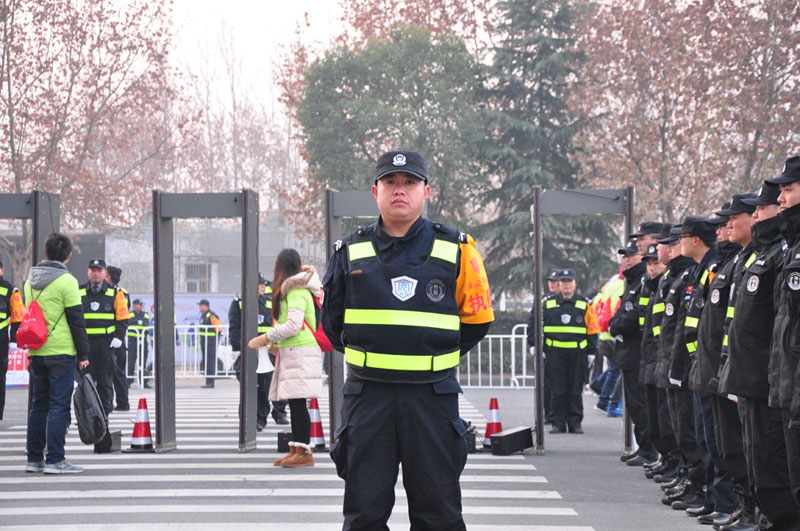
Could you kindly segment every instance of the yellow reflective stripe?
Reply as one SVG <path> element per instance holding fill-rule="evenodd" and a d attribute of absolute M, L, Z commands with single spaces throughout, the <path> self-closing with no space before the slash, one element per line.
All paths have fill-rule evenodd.
<path fill-rule="evenodd" d="M 554 299 L 550 299 L 546 301 L 545 308 L 547 309 L 551 309 L 556 307 L 557 305 L 557 301 Z"/>
<path fill-rule="evenodd" d="M 584 348 L 588 347 L 588 341 L 583 339 L 580 343 L 576 341 L 559 341 L 548 339 L 546 339 L 545 342 L 547 346 L 551 346 L 557 348 L 571 349 Z"/>
<path fill-rule="evenodd" d="M 348 245 L 348 257 L 351 262 L 361 259 L 376 256 L 376 252 L 371 241 L 357 243 Z"/>
<path fill-rule="evenodd" d="M 273 306 L 271 300 L 267 300 L 265 304 L 266 308 L 271 310 Z"/>
<path fill-rule="evenodd" d="M 735 313 L 735 307 L 731 306 L 728 306 L 727 309 L 726 314 L 726 318 L 733 318 Z"/>
<path fill-rule="evenodd" d="M 345 309 L 344 324 L 371 325 L 407 326 L 441 329 L 455 331 L 460 329 L 460 316 L 427 312 L 392 310 L 362 309 Z"/>
<path fill-rule="evenodd" d="M 645 306 L 648 305 L 650 300 L 649 297 L 640 297 L 639 301 L 639 305 L 641 306 Z"/>
<path fill-rule="evenodd" d="M 115 320 L 115 314 L 111 313 L 93 313 L 85 313 L 85 319 L 89 320 L 90 319 Z"/>
<path fill-rule="evenodd" d="M 0 296 L 5 296 L 8 292 L 8 288 L 6 287 L 0 287 Z"/>
<path fill-rule="evenodd" d="M 79 295 L 81 296 L 85 296 L 87 293 L 85 288 L 81 288 L 80 290 L 79 288 Z"/>
<path fill-rule="evenodd" d="M 259 326 L 258 325 L 257 330 L 259 333 L 266 333 L 271 329 L 274 327 L 268 326 Z"/>
<path fill-rule="evenodd" d="M 141 330 L 145 330 L 149 328 L 149 325 L 129 325 L 129 329 Z"/>
<path fill-rule="evenodd" d="M 728 334 L 725 334 L 723 341 L 723 346 L 728 346 Z"/>
<path fill-rule="evenodd" d="M 652 335 L 655 337 L 660 335 L 661 331 L 661 327 L 660 326 L 656 326 L 652 328 Z"/>
<path fill-rule="evenodd" d="M 645 324 L 645 318 L 640 316 L 639 319 L 639 325 L 642 326 Z"/>
<path fill-rule="evenodd" d="M 105 291 L 105 295 L 110 296 L 115 296 L 115 289 L 113 288 L 109 288 Z"/>
<path fill-rule="evenodd" d="M 116 331 L 116 325 L 111 326 L 106 328 L 87 328 L 86 330 L 88 335 L 110 334 Z"/>
<path fill-rule="evenodd" d="M 709 270 L 705 270 L 700 280 L 700 284 L 703 285 L 705 284 L 709 274 Z"/>
<path fill-rule="evenodd" d="M 0 312 L 0 319 L 4 319 L 4 318 L 8 317 L 8 314 L 5 312 Z"/>
<path fill-rule="evenodd" d="M 664 302 L 660 302 L 655 304 L 652 309 L 652 313 L 654 314 L 661 313 L 665 311 L 665 304 Z"/>
<path fill-rule="evenodd" d="M 697 327 L 699 323 L 699 318 L 693 317 L 688 317 L 688 315 L 685 319 L 684 326 L 687 327 L 693 328 L 697 328 Z"/>
<path fill-rule="evenodd" d="M 392 370 L 419 371 L 439 371 L 458 366 L 460 358 L 460 351 L 433 356 L 428 356 L 387 354 L 359 351 L 345 346 L 346 361 L 350 364 L 363 367 Z"/>
<path fill-rule="evenodd" d="M 5 319 L 5 320 L 0 322 L 0 329 L 6 328 L 8 325 L 10 321 L 10 319 Z"/>
<path fill-rule="evenodd" d="M 748 258 L 746 262 L 745 263 L 745 268 L 749 268 L 755 260 L 757 256 L 755 252 L 753 252 Z"/>
<path fill-rule="evenodd" d="M 455 264 L 457 259 L 458 245 L 459 244 L 443 240 L 435 239 L 430 256 L 436 258 Z"/>
<path fill-rule="evenodd" d="M 582 310 L 586 310 L 588 307 L 587 303 L 584 301 L 583 301 L 580 300 L 575 302 L 575 307 L 578 309 Z"/>
<path fill-rule="evenodd" d="M 585 327 L 556 326 L 555 326 L 543 326 L 543 333 L 563 333 L 586 334 L 588 329 Z"/>
<path fill-rule="evenodd" d="M 217 332 L 213 331 L 209 332 L 204 331 L 200 331 L 199 334 L 201 336 L 215 336 Z"/>
<path fill-rule="evenodd" d="M 696 340 L 695 342 L 687 343 L 687 349 L 690 354 L 695 352 L 697 349 L 698 342 Z"/>

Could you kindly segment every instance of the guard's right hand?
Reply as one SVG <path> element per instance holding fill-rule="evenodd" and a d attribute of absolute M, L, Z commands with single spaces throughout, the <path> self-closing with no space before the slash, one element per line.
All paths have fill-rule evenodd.
<path fill-rule="evenodd" d="M 89 364 L 89 360 L 79 361 L 79 368 L 84 371 Z"/>

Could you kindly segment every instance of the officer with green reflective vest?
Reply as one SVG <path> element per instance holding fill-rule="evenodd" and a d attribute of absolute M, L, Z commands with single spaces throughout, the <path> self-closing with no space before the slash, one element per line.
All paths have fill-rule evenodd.
<path fill-rule="evenodd" d="M 201 366 L 205 367 L 206 383 L 201 388 L 214 388 L 216 369 L 216 352 L 218 337 L 222 330 L 221 323 L 217 314 L 210 310 L 210 302 L 206 299 L 201 299 L 198 303 L 201 316 L 198 331 L 201 353 Z"/>
<path fill-rule="evenodd" d="M 262 431 L 266 425 L 268 416 L 270 412 L 270 404 L 268 396 L 274 370 L 275 356 L 271 352 L 268 356 L 273 366 L 266 371 L 257 373 L 257 431 Z M 259 271 L 258 292 L 258 334 L 265 334 L 272 328 L 272 285 Z M 239 353 L 234 364 L 238 379 L 240 378 L 241 362 L 242 308 L 242 301 L 241 297 L 235 297 L 228 310 L 230 344 L 233 351 Z M 277 424 L 289 424 L 285 411 L 287 401 L 277 401 L 272 404 L 272 415 Z"/>
<path fill-rule="evenodd" d="M 132 303 L 133 309 L 128 325 L 127 338 L 127 374 L 131 376 L 128 380 L 129 386 L 133 379 L 132 377 L 135 373 L 135 369 L 138 365 L 143 371 L 146 358 L 148 341 L 147 340 L 150 333 L 150 314 L 143 310 L 143 303 L 142 299 L 134 299 Z"/>
<path fill-rule="evenodd" d="M 90 345 L 89 370 L 96 383 L 98 392 L 107 416 L 113 409 L 113 387 L 112 383 L 114 366 L 113 349 L 122 347 L 127 323 L 130 317 L 126 299 L 123 292 L 106 281 L 106 265 L 103 259 L 96 258 L 90 260 L 87 273 L 89 281 L 79 287 Z"/>
<path fill-rule="evenodd" d="M 549 374 L 548 361 L 545 348 L 543 383 L 543 404 L 544 408 L 545 424 L 552 424 L 552 393 Z M 546 279 L 548 283 L 548 293 L 542 297 L 541 303 L 543 308 L 547 301 L 551 298 L 555 297 L 560 291 L 558 276 L 559 270 L 554 270 L 548 275 Z M 535 334 L 529 332 L 527 339 L 531 355 L 535 355 Z M 530 312 L 528 324 L 529 330 L 535 330 L 536 328 L 533 323 L 536 314 L 533 307 Z"/>
<path fill-rule="evenodd" d="M 425 162 L 420 153 L 394 150 L 378 157 L 372 190 L 380 213 L 379 220 L 336 243 L 325 276 L 321 324 L 336 350 L 344 352 L 349 372 L 343 390 L 342 426 L 336 431 L 331 451 L 339 476 L 345 479 L 343 530 L 385 529 L 394 504 L 398 467 L 402 462 L 403 484 L 407 493 L 409 518 L 414 528 L 464 530 L 459 479 L 467 457 L 467 424 L 458 414 L 458 394 L 462 390 L 454 375 L 462 357 L 486 335 L 493 317 L 489 285 L 480 255 L 470 236 L 420 216 L 430 190 Z"/>
<path fill-rule="evenodd" d="M 587 363 L 587 355 L 595 355 L 599 330 L 595 313 L 589 299 L 575 292 L 577 287 L 575 272 L 570 269 L 562 269 L 559 274 L 561 292 L 557 296 L 546 301 L 543 314 L 543 326 L 544 344 L 551 359 L 550 364 L 552 395 L 553 426 L 549 433 L 583 433 L 582 426 L 583 414 L 582 393 Z"/>
<path fill-rule="evenodd" d="M 0 420 L 3 419 L 6 389 L 6 377 L 9 360 L 10 345 L 16 352 L 15 336 L 24 312 L 20 290 L 3 277 L 4 271 L 3 264 L 0 260 Z"/>

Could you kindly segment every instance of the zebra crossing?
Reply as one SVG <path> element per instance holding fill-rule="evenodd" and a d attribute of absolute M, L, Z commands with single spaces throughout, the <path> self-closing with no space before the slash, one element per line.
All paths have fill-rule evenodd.
<path fill-rule="evenodd" d="M 84 474 L 56 476 L 24 473 L 25 425 L 19 424 L 0 430 L 0 525 L 5 529 L 43 529 L 58 525 L 60 529 L 107 529 L 111 527 L 130 529 L 216 529 L 236 526 L 237 530 L 260 529 L 323 531 L 340 529 L 344 483 L 336 474 L 335 467 L 325 451 L 319 451 L 315 467 L 289 470 L 271 466 L 277 456 L 277 434 L 290 428 L 269 423 L 257 437 L 257 450 L 247 453 L 238 453 L 238 388 L 233 385 L 218 385 L 216 389 L 178 388 L 176 399 L 177 451 L 161 454 L 93 454 L 92 447 L 81 444 L 74 424 L 67 436 L 66 457 L 85 468 Z M 470 455 L 461 478 L 464 518 L 470 530 L 592 531 L 591 527 L 572 525 L 578 515 L 547 482 L 526 457 L 519 455 L 503 457 L 480 453 Z M 389 524 L 392 529 L 407 528 L 409 523 L 401 473 L 395 492 L 396 504 Z M 112 413 L 110 421 L 111 430 L 122 430 L 124 447 L 128 447 L 137 411 Z M 484 415 L 461 396 L 461 414 L 482 432 L 486 422 Z M 154 408 L 152 390 L 131 390 L 131 406 L 135 406 L 141 396 L 147 397 L 152 419 Z M 319 400 L 326 442 L 329 447 L 327 397 Z"/>

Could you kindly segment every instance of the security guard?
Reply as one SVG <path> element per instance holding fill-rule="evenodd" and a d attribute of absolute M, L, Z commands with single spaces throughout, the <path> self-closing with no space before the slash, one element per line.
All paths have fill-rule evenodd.
<path fill-rule="evenodd" d="M 134 376 L 137 365 L 143 372 L 147 353 L 148 337 L 150 333 L 150 314 L 143 310 L 143 303 L 142 299 L 134 299 L 132 304 L 133 306 L 133 312 L 128 323 L 127 338 L 127 374 Z M 128 378 L 128 386 L 133 380 L 133 378 Z"/>
<path fill-rule="evenodd" d="M 272 326 L 272 290 L 271 283 L 259 272 L 258 293 L 258 334 L 267 333 Z M 268 395 L 274 370 L 266 372 L 257 374 L 257 431 L 262 431 L 267 423 L 267 418 L 270 412 L 270 405 Z M 235 297 L 228 310 L 230 342 L 233 350 L 241 355 L 242 313 L 242 301 L 240 297 Z M 288 424 L 285 411 L 286 401 L 274 402 L 272 415 L 277 424 Z M 237 360 L 237 380 L 241 365 L 239 357 Z M 274 354 L 268 354 L 274 367 L 275 359 Z"/>
<path fill-rule="evenodd" d="M 376 223 L 359 230 L 337 243 L 323 282 L 325 294 L 321 316 L 322 327 L 336 349 L 344 352 L 349 374 L 344 385 L 343 424 L 336 432 L 331 452 L 339 476 L 346 480 L 344 499 L 344 530 L 386 529 L 392 510 L 399 463 L 402 464 L 411 527 L 421 530 L 464 530 L 459 479 L 467 458 L 466 424 L 458 414 L 458 394 L 462 390 L 454 376 L 461 357 L 487 334 L 493 315 L 489 287 L 482 260 L 470 236 L 420 217 L 430 190 L 425 160 L 417 152 L 391 151 L 378 158 L 372 191 L 381 215 Z"/>
<path fill-rule="evenodd" d="M 551 359 L 550 363 L 552 395 L 553 426 L 549 433 L 583 433 L 582 427 L 583 413 L 582 392 L 588 355 L 595 355 L 597 350 L 597 337 L 599 330 L 595 313 L 589 299 L 575 292 L 577 286 L 575 272 L 569 268 L 559 272 L 561 294 L 546 301 L 543 316 L 544 343 Z"/>
<path fill-rule="evenodd" d="M 780 409 L 769 407 L 770 382 L 768 370 L 775 318 L 775 285 L 782 266 L 785 247 L 780 230 L 777 198 L 780 192 L 777 186 L 766 184 L 760 188 L 751 234 L 756 256 L 754 260 L 747 259 L 743 278 L 734 288 L 736 292 L 728 334 L 728 356 L 720 370 L 720 388 L 722 392 L 738 397 L 738 407 L 743 427 L 749 482 L 761 511 L 769 520 L 773 529 L 800 529 L 800 510 L 791 493 L 786 446 Z M 753 514 L 742 512 L 740 520 L 751 525 L 755 522 Z"/>
<path fill-rule="evenodd" d="M 646 277 L 646 263 L 642 262 L 642 258 L 635 240 L 631 240 L 626 247 L 617 250 L 623 256 L 625 285 L 619 308 L 609 322 L 609 332 L 614 339 L 615 365 L 622 370 L 624 397 L 625 403 L 634 425 L 634 432 L 638 446 L 637 455 L 625 461 L 631 466 L 639 466 L 656 461 L 658 455 L 649 436 L 643 386 L 640 382 L 639 373 L 641 363 L 642 327 L 645 322 L 640 323 L 640 313 L 644 322 L 644 309 L 649 301 L 649 295 L 645 287 Z"/>
<path fill-rule="evenodd" d="M 128 396 L 129 378 L 128 380 L 127 344 L 125 343 L 118 348 L 113 349 L 114 366 L 113 381 L 114 392 L 116 399 L 116 405 L 114 409 L 118 411 L 130 411 L 130 406 Z M 122 269 L 111 265 L 107 265 L 106 270 L 106 280 L 114 287 L 122 291 L 126 301 L 126 307 L 130 309 L 130 297 L 127 290 L 120 285 L 122 273 Z M 124 326 L 124 337 L 127 337 L 127 329 L 128 323 L 126 322 Z"/>
<path fill-rule="evenodd" d="M 774 332 L 775 344 L 771 353 L 770 396 L 770 406 L 781 408 L 784 434 L 786 442 L 790 480 L 795 500 L 800 504 L 800 379 L 797 375 L 798 352 L 800 352 L 800 241 L 800 157 L 796 156 L 787 160 L 782 175 L 766 182 L 780 188 L 778 216 L 781 234 L 785 237 L 788 248 L 783 261 L 783 269 L 778 281 L 778 305 Z"/>
<path fill-rule="evenodd" d="M 552 424 L 552 393 L 548 366 L 547 349 L 545 349 L 545 354 L 543 362 L 544 366 L 543 381 L 543 404 L 545 424 Z M 541 302 L 543 310 L 547 300 L 556 296 L 560 291 L 558 276 L 558 270 L 554 270 L 547 276 L 548 288 L 549 293 L 543 296 Z M 534 333 L 528 333 L 527 340 L 531 355 L 535 355 L 535 344 L 536 338 Z M 536 314 L 533 307 L 529 315 L 528 329 L 532 331 L 536 329 L 533 323 Z"/>
<path fill-rule="evenodd" d="M 200 388 L 214 388 L 214 377 L 216 373 L 216 354 L 217 340 L 218 336 L 222 330 L 221 323 L 217 314 L 210 310 L 210 302 L 206 299 L 201 299 L 198 303 L 201 316 L 199 331 L 201 352 L 201 365 L 205 365 L 206 383 Z"/>
<path fill-rule="evenodd" d="M 110 414 L 113 408 L 113 390 L 112 383 L 114 367 L 113 350 L 122 346 L 127 322 L 130 317 L 126 300 L 123 292 L 106 281 L 105 260 L 96 258 L 89 261 L 88 270 L 88 281 L 79 287 L 90 345 L 89 370 L 96 383 L 98 392 L 106 414 Z"/>
<path fill-rule="evenodd" d="M 11 345 L 16 351 L 15 336 L 24 312 L 24 307 L 19 289 L 3 278 L 4 270 L 2 262 L 0 260 L 0 421 L 3 417 L 6 391 L 6 377 L 8 365 L 9 350 Z"/>

